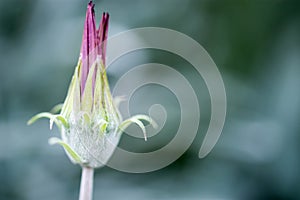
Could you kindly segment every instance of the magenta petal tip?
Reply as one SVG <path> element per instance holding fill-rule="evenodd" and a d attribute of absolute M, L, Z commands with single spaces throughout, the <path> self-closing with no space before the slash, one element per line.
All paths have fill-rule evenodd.
<path fill-rule="evenodd" d="M 96 24 L 94 6 L 95 6 L 91 0 L 87 5 L 86 17 L 84 27 L 82 43 L 81 50 L 81 58 L 82 62 L 81 73 L 81 82 L 80 86 L 81 90 L 81 94 L 83 94 L 85 86 L 89 71 L 91 67 L 96 60 L 98 55 L 105 66 L 106 48 L 106 43 L 108 31 L 108 27 L 109 13 L 103 13 L 99 28 L 96 30 Z"/>

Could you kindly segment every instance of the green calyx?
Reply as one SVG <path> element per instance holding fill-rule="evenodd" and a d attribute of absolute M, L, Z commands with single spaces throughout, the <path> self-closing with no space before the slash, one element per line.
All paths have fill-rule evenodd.
<path fill-rule="evenodd" d="M 120 98 L 113 99 L 110 90 L 105 68 L 99 57 L 90 68 L 83 93 L 82 95 L 80 91 L 80 79 L 81 81 L 80 71 L 82 63 L 80 58 L 69 87 L 67 95 L 63 104 L 56 105 L 50 113 L 45 112 L 37 114 L 28 121 L 28 126 L 41 118 L 50 118 L 50 130 L 55 122 L 61 133 L 61 139 L 55 138 L 51 138 L 49 141 L 50 144 L 58 144 L 62 146 L 72 162 L 78 164 L 95 168 L 105 165 L 117 146 L 122 132 L 132 123 L 137 124 L 143 132 L 146 141 L 147 139 L 145 127 L 143 121 L 149 122 L 154 128 L 158 125 L 149 117 L 145 115 L 137 115 L 123 121 L 117 106 L 121 100 Z"/>

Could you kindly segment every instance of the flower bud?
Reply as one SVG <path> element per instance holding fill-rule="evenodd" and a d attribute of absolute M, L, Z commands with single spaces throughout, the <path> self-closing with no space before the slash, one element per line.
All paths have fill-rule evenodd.
<path fill-rule="evenodd" d="M 128 119 L 123 121 L 118 109 L 113 100 L 110 90 L 106 73 L 105 63 L 107 34 L 109 17 L 108 13 L 103 13 L 102 19 L 99 28 L 96 29 L 94 6 L 91 0 L 87 8 L 80 56 L 72 78 L 66 98 L 62 106 L 59 114 L 47 113 L 40 113 L 29 120 L 28 125 L 40 118 L 45 117 L 50 119 L 50 129 L 55 122 L 61 132 L 61 139 L 57 138 L 49 138 L 49 144 L 60 144 L 65 150 L 71 161 L 80 165 L 95 168 L 105 165 L 113 153 L 120 139 L 121 132 L 132 123 L 136 123 L 142 129 L 146 141 L 145 128 L 141 120 L 151 122 L 155 127 L 155 123 L 150 117 L 143 115 L 137 115 Z"/>

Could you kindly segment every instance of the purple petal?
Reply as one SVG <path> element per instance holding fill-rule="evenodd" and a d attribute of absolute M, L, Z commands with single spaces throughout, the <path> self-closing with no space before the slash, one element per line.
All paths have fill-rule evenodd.
<path fill-rule="evenodd" d="M 81 53 L 82 64 L 81 69 L 81 83 L 80 87 L 81 91 L 81 95 L 83 94 L 85 85 L 89 70 L 91 66 L 94 62 L 98 53 L 97 42 L 98 44 L 97 37 L 97 33 L 95 19 L 94 4 L 90 1 L 87 7 L 85 24 L 84 25 L 84 29 L 82 42 Z"/>
<path fill-rule="evenodd" d="M 98 36 L 98 40 L 99 44 L 98 47 L 98 56 L 99 54 L 102 60 L 104 65 L 105 65 L 106 49 L 107 40 L 108 30 L 109 18 L 109 14 L 107 13 L 103 13 L 102 18 L 98 31 L 97 30 Z"/>

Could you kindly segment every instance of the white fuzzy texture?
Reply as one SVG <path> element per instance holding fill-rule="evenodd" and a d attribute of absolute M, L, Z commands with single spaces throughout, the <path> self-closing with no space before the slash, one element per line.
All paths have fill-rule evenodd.
<path fill-rule="evenodd" d="M 62 131 L 62 140 L 70 146 L 80 157 L 82 161 L 81 165 L 86 166 L 93 168 L 98 168 L 104 166 L 112 155 L 119 142 L 121 136 L 121 132 L 117 130 L 119 125 L 116 121 L 111 121 L 106 128 L 104 132 L 103 130 L 101 120 L 95 118 L 91 118 L 86 114 L 78 114 L 75 116 L 71 115 L 69 122 L 71 127 L 67 129 L 63 128 Z M 72 157 L 66 152 L 71 160 L 76 163 Z"/>

